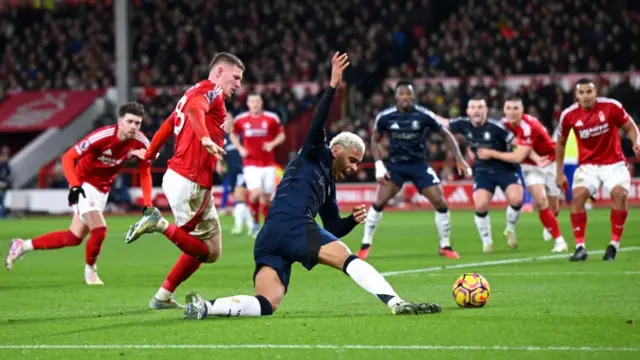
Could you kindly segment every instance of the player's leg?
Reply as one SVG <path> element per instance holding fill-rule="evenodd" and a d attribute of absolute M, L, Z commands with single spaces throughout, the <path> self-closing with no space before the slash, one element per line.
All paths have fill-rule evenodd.
<path fill-rule="evenodd" d="M 243 175 L 240 173 L 237 177 L 236 184 L 233 195 L 234 197 L 234 211 L 233 209 L 234 224 L 231 233 L 237 235 L 243 231 L 243 225 L 246 224 L 249 231 L 253 229 L 254 222 L 249 208 L 246 203 L 247 193 Z"/>
<path fill-rule="evenodd" d="M 383 215 L 383 210 L 388 203 L 400 190 L 402 186 L 402 179 L 393 173 L 391 173 L 392 179 L 383 184 L 378 184 L 377 191 L 377 198 L 374 204 L 370 207 L 368 211 L 364 228 L 364 234 L 361 243 L 361 247 L 356 255 L 362 259 L 367 259 L 377 227 L 381 220 Z M 394 177 L 396 178 L 394 182 Z"/>
<path fill-rule="evenodd" d="M 261 168 L 254 166 L 246 166 L 244 169 L 244 175 L 248 193 L 248 203 L 254 223 L 254 226 L 251 230 L 251 235 L 255 237 L 260 228 L 259 221 L 260 204 L 261 182 Z"/>
<path fill-rule="evenodd" d="M 82 222 L 77 214 L 74 214 L 69 229 L 64 231 L 56 231 L 41 235 L 34 238 L 25 240 L 21 239 L 13 239 L 5 262 L 5 266 L 7 270 L 11 270 L 16 260 L 20 259 L 27 253 L 37 250 L 51 250 L 60 248 L 80 245 L 85 236 L 89 233 L 89 228 Z"/>
<path fill-rule="evenodd" d="M 86 264 L 85 269 L 85 280 L 88 285 L 102 285 L 103 283 L 98 276 L 96 262 L 101 250 L 102 244 L 106 238 L 107 232 L 106 222 L 101 211 L 90 211 L 92 212 L 85 213 L 82 218 L 90 230 L 90 235 L 85 248 L 85 260 Z"/>
<path fill-rule="evenodd" d="M 451 217 L 438 176 L 432 168 L 424 166 L 420 170 L 419 174 L 416 174 L 412 180 L 417 188 L 420 189 L 420 193 L 427 198 L 435 210 L 435 222 L 440 240 L 439 247 L 439 255 L 452 259 L 456 259 L 460 258 L 459 254 L 452 249 L 450 242 L 451 225 L 450 222 Z"/>
<path fill-rule="evenodd" d="M 263 167 L 262 171 L 261 187 L 260 202 L 261 209 L 265 222 L 268 215 L 270 205 L 272 196 L 275 191 L 276 176 L 277 170 L 275 166 L 271 166 L 267 167 Z"/>
<path fill-rule="evenodd" d="M 589 165 L 584 165 L 578 167 L 574 174 L 572 189 L 571 216 L 572 229 L 576 247 L 574 254 L 570 257 L 570 261 L 582 261 L 586 260 L 588 256 L 585 244 L 585 235 L 587 223 L 587 216 L 585 206 L 589 198 L 599 189 L 602 184 L 598 176 L 596 167 Z"/>
<path fill-rule="evenodd" d="M 506 238 L 508 246 L 513 249 L 517 249 L 517 238 L 515 233 L 515 229 L 520 216 L 523 200 L 523 195 L 524 193 L 520 178 L 516 173 L 503 176 L 500 182 L 500 186 L 504 192 L 507 200 L 508 206 L 506 212 L 506 225 L 504 234 Z"/>
<path fill-rule="evenodd" d="M 532 195 L 538 211 L 539 218 L 545 230 L 547 230 L 555 242 L 552 252 L 562 252 L 567 251 L 567 245 L 561 233 L 558 221 L 555 215 L 547 194 L 546 185 L 542 184 L 532 184 L 527 186 L 528 190 Z M 557 197 L 553 197 L 554 201 L 557 201 Z"/>
<path fill-rule="evenodd" d="M 338 240 L 326 231 L 323 231 L 318 235 L 323 237 L 325 244 L 320 247 L 318 254 L 318 263 L 330 266 L 334 268 L 342 271 L 352 279 L 357 284 L 366 291 L 370 293 L 391 309 L 393 314 L 399 315 L 439 313 L 441 309 L 439 305 L 427 303 L 410 303 L 403 300 L 395 291 L 383 276 L 372 266 L 363 260 L 353 255 L 345 244 Z"/>
<path fill-rule="evenodd" d="M 600 167 L 600 176 L 602 180 L 604 191 L 609 193 L 613 203 L 610 215 L 611 229 L 611 239 L 603 257 L 603 260 L 611 261 L 615 260 L 616 254 L 619 248 L 624 227 L 628 214 L 628 203 L 627 199 L 631 180 L 630 173 L 623 162 L 606 166 Z"/>
<path fill-rule="evenodd" d="M 483 251 L 486 253 L 490 253 L 494 250 L 492 238 L 491 220 L 489 214 L 489 207 L 496 185 L 495 181 L 486 175 L 482 174 L 476 174 L 475 179 L 473 197 L 475 213 L 474 221 L 476 225 L 479 235 L 483 245 Z"/>
<path fill-rule="evenodd" d="M 231 186 L 229 177 L 230 173 L 228 171 L 222 179 L 222 184 L 221 182 L 222 190 L 220 206 L 220 207 L 223 212 L 227 212 L 228 198 L 230 193 L 233 193 L 233 190 Z"/>

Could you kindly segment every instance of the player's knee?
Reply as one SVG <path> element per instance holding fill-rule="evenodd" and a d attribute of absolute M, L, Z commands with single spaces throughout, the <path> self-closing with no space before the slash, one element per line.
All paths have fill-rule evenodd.
<path fill-rule="evenodd" d="M 64 246 L 66 247 L 73 246 L 77 246 L 81 244 L 83 240 L 84 239 L 76 235 L 72 232 L 68 231 L 65 237 L 64 242 Z"/>
<path fill-rule="evenodd" d="M 626 208 L 627 202 L 628 193 L 627 190 L 622 187 L 618 186 L 617 186 L 612 189 L 612 190 L 610 194 L 612 200 L 614 204 L 614 208 L 621 210 Z"/>

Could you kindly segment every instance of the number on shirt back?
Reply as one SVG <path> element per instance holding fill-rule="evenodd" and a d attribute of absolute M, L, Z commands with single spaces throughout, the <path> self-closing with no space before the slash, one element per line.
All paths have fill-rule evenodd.
<path fill-rule="evenodd" d="M 183 109 L 185 105 L 187 100 L 187 96 L 185 94 L 178 102 L 175 109 L 176 116 L 177 118 L 175 122 L 176 122 L 174 128 L 174 133 L 177 137 L 181 131 L 184 126 L 185 122 L 185 114 L 183 113 Z"/>

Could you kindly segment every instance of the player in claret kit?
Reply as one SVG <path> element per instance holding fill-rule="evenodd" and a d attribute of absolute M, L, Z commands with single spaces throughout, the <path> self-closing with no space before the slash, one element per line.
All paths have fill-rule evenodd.
<path fill-rule="evenodd" d="M 557 218 L 559 210 L 559 197 L 561 192 L 556 183 L 556 167 L 553 161 L 555 156 L 555 144 L 546 130 L 537 118 L 524 113 L 523 102 L 518 98 L 512 98 L 505 101 L 504 110 L 506 117 L 505 126 L 516 135 L 517 146 L 515 151 L 503 152 L 485 148 L 478 149 L 478 157 L 483 160 L 495 159 L 508 162 L 521 164 L 526 186 L 532 195 L 539 212 L 539 217 L 544 228 L 555 238 L 555 244 L 551 252 L 562 252 L 567 251 L 567 245 L 561 233 Z M 544 161 L 540 166 L 531 158 L 543 157 Z"/>
<path fill-rule="evenodd" d="M 312 118 L 311 125 L 304 144 L 298 155 L 289 165 L 276 191 L 268 217 L 255 242 L 254 251 L 255 268 L 254 279 L 256 296 L 242 295 L 206 301 L 196 293 L 188 294 L 185 319 L 201 319 L 211 316 L 252 316 L 271 315 L 277 309 L 287 290 L 293 263 L 298 262 L 310 270 L 318 263 L 330 266 L 347 274 L 361 287 L 374 295 L 398 315 L 439 313 L 441 309 L 437 304 L 422 303 L 416 304 L 407 302 L 400 298 L 382 275 L 366 262 L 351 254 L 348 247 L 338 239 L 346 235 L 359 223 L 363 222 L 366 215 L 365 206 L 357 206 L 349 217 L 340 218 L 336 197 L 336 183 L 355 173 L 362 159 L 365 148 L 363 140 L 353 133 L 343 132 L 334 137 L 327 147 L 324 129 L 333 97 L 341 81 L 343 71 L 349 65 L 347 56 L 336 53 L 333 58 L 330 86 L 323 95 Z M 324 229 L 315 220 L 317 214 L 321 217 Z"/>
<path fill-rule="evenodd" d="M 104 127 L 95 130 L 66 152 L 62 159 L 64 175 L 70 186 L 68 201 L 74 212 L 69 230 L 53 232 L 27 240 L 13 239 L 5 264 L 7 271 L 11 269 L 17 259 L 34 250 L 49 250 L 79 245 L 88 234 L 90 234 L 85 253 L 85 282 L 90 285 L 103 285 L 97 273 L 96 261 L 107 233 L 107 226 L 103 213 L 113 181 L 127 159 L 134 157 L 133 152 L 149 148 L 149 140 L 139 131 L 144 114 L 144 107 L 137 103 L 128 103 L 119 108 L 118 124 Z M 139 164 L 141 171 L 141 183 L 145 208 L 152 206 L 151 200 L 152 184 L 149 161 L 141 160 Z"/>
<path fill-rule="evenodd" d="M 272 195 L 275 189 L 276 177 L 276 165 L 274 148 L 286 140 L 283 127 L 277 114 L 263 110 L 263 100 L 259 94 L 248 95 L 247 104 L 249 111 L 236 115 L 232 132 L 228 135 L 243 159 L 243 166 L 244 178 L 249 194 L 249 205 L 252 212 L 254 222 L 253 237 L 257 236 L 259 229 L 259 215 L 261 207 L 265 220 L 268 214 Z M 242 137 L 242 144 L 238 137 Z"/>
<path fill-rule="evenodd" d="M 162 187 L 174 215 L 175 223 L 171 223 L 163 217 L 157 208 L 148 209 L 140 220 L 131 226 L 125 237 L 126 243 L 131 243 L 144 234 L 156 232 L 162 233 L 183 252 L 149 305 L 151 309 L 163 309 L 180 307 L 173 297 L 174 290 L 198 269 L 202 262 L 212 263 L 217 260 L 221 252 L 221 231 L 217 212 L 213 202 L 212 189 L 216 161 L 222 159 L 224 153 L 223 144 L 226 132 L 227 117 L 224 99 L 231 96 L 240 86 L 245 66 L 235 55 L 228 53 L 220 53 L 214 56 L 209 68 L 209 77 L 190 88 L 178 102 L 176 108 L 154 136 L 148 151 L 135 154 L 144 159 L 153 159 L 172 133 L 176 136 L 174 155 L 168 162 L 168 169 L 163 178 Z"/>
<path fill-rule="evenodd" d="M 598 97 L 595 82 L 585 78 L 576 82 L 575 93 L 578 102 L 563 110 L 559 121 L 556 147 L 557 185 L 561 187 L 566 186 L 567 180 L 563 173 L 565 149 L 567 138 L 572 128 L 576 136 L 579 156 L 579 166 L 575 173 L 572 187 L 573 197 L 571 213 L 571 221 L 576 247 L 574 254 L 570 257 L 570 261 L 585 261 L 588 255 L 585 244 L 585 233 L 587 222 L 585 207 L 586 201 L 602 187 L 610 196 L 613 202 L 610 218 L 611 224 L 611 236 L 610 243 L 606 249 L 603 260 L 614 261 L 616 256 L 628 212 L 627 198 L 630 187 L 631 176 L 626 166 L 619 135 L 618 128 L 625 130 L 631 139 L 636 156 L 640 156 L 640 147 L 637 127 L 620 102 L 610 98 Z"/>

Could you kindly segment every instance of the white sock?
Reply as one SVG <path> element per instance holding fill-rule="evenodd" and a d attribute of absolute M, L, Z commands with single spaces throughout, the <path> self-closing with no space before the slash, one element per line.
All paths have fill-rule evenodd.
<path fill-rule="evenodd" d="M 207 315 L 226 316 L 261 316 L 261 306 L 259 301 L 255 296 L 243 295 L 239 295 L 225 298 L 219 298 L 212 302 L 208 301 L 204 301 L 207 307 Z"/>
<path fill-rule="evenodd" d="M 364 228 L 364 235 L 362 240 L 362 244 L 371 244 L 378 225 L 382 217 L 383 213 L 382 211 L 378 212 L 371 206 L 368 211 Z"/>
<path fill-rule="evenodd" d="M 245 212 L 244 208 L 248 207 L 246 206 L 245 202 L 239 202 L 235 204 L 234 205 L 233 211 L 234 223 L 234 228 L 239 229 L 241 228 L 244 221 Z"/>
<path fill-rule="evenodd" d="M 26 253 L 33 251 L 34 249 L 31 239 L 24 241 L 22 246 L 22 250 L 21 250 L 23 254 Z"/>
<path fill-rule="evenodd" d="M 173 293 L 168 290 L 167 290 L 162 287 L 161 286 L 155 295 L 155 298 L 158 300 L 164 301 L 168 301 L 171 297 Z"/>
<path fill-rule="evenodd" d="M 450 235 L 451 231 L 450 220 L 450 213 L 447 209 L 447 212 L 443 213 L 436 211 L 435 214 L 435 222 L 437 230 L 439 235 L 440 241 L 440 248 L 450 247 Z"/>
<path fill-rule="evenodd" d="M 90 272 L 97 271 L 97 267 L 94 263 L 94 265 L 85 264 L 85 273 Z"/>
<path fill-rule="evenodd" d="M 482 218 L 476 214 L 474 220 L 483 245 L 493 244 L 492 243 L 491 224 L 490 220 L 490 216 L 488 214 Z"/>
<path fill-rule="evenodd" d="M 245 224 L 249 230 L 249 231 L 253 231 L 254 225 L 255 227 L 255 222 L 252 215 L 251 210 L 247 204 L 245 202 L 244 206 L 245 205 L 242 209 L 243 214 L 242 216 L 243 220 L 244 218 Z"/>
<path fill-rule="evenodd" d="M 345 271 L 358 285 L 370 293 L 376 296 L 390 308 L 403 301 L 396 293 L 391 286 L 379 272 L 368 263 L 358 258 L 353 258 L 348 264 Z"/>
<path fill-rule="evenodd" d="M 164 233 L 164 231 L 168 228 L 169 224 L 169 221 L 163 218 L 161 218 L 158 222 L 156 228 L 156 232 Z"/>
<path fill-rule="evenodd" d="M 553 237 L 549 231 L 548 229 L 544 228 L 543 231 L 543 238 L 545 241 L 549 241 L 549 240 L 553 239 Z"/>
<path fill-rule="evenodd" d="M 506 231 L 511 232 L 515 232 L 515 228 L 520 216 L 520 209 L 516 210 L 512 206 L 508 206 L 506 212 Z"/>
<path fill-rule="evenodd" d="M 620 241 L 617 241 L 611 240 L 610 245 L 613 245 L 616 249 L 617 250 L 618 250 L 620 245 Z"/>

